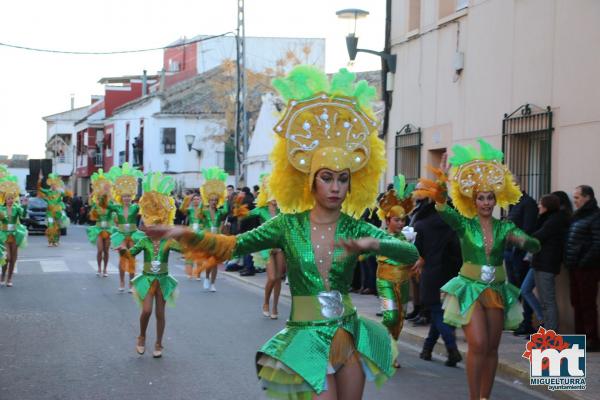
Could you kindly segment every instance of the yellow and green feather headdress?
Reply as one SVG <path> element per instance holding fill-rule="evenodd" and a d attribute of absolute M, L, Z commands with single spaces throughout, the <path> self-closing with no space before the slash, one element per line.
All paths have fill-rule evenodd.
<path fill-rule="evenodd" d="M 18 203 L 19 194 L 20 190 L 18 183 L 18 178 L 13 175 L 6 175 L 2 178 L 0 178 L 0 205 L 4 205 L 7 197 L 11 197 L 15 198 Z"/>
<path fill-rule="evenodd" d="M 449 177 L 450 187 L 449 193 L 459 213 L 471 219 L 477 215 L 477 211 L 474 200 L 477 193 L 484 192 L 494 192 L 497 205 L 506 209 L 511 205 L 518 202 L 522 194 L 509 169 L 503 164 L 504 154 L 483 139 L 479 139 L 479 151 L 471 146 L 456 145 L 452 147 L 453 156 L 448 159 L 451 166 Z"/>
<path fill-rule="evenodd" d="M 172 177 L 166 176 L 159 172 L 153 172 L 146 175 L 143 180 L 142 187 L 144 192 L 139 201 L 140 211 L 145 225 L 171 225 L 174 219 L 176 210 L 174 199 L 170 195 L 176 185 Z"/>
<path fill-rule="evenodd" d="M 138 189 L 138 180 L 144 177 L 143 173 L 138 169 L 130 166 L 130 164 L 126 162 L 121 167 L 117 166 L 113 166 L 110 170 L 108 174 L 109 177 L 113 183 L 113 196 L 117 202 L 121 203 L 121 197 L 124 195 L 128 195 L 132 197 L 132 200 L 137 195 Z"/>
<path fill-rule="evenodd" d="M 388 217 L 397 217 L 404 218 L 411 212 L 414 207 L 414 201 L 412 197 L 412 193 L 415 188 L 415 184 L 406 184 L 406 180 L 404 175 L 400 174 L 394 177 L 393 188 L 387 191 L 380 200 L 378 206 L 378 215 L 381 220 L 383 220 Z"/>
<path fill-rule="evenodd" d="M 379 180 L 386 166 L 384 143 L 377 136 L 377 122 L 370 106 L 376 95 L 376 90 L 365 81 L 355 82 L 356 75 L 343 68 L 329 80 L 325 73 L 313 66 L 297 66 L 287 77 L 273 80 L 273 85 L 288 104 L 282 118 L 275 127 L 276 141 L 271 157 L 274 166 L 269 182 L 270 190 L 283 212 L 299 212 L 312 208 L 314 201 L 312 190 L 314 176 L 319 169 L 326 168 L 339 172 L 348 169 L 351 173 L 351 190 L 343 204 L 343 210 L 351 215 L 360 216 L 365 209 L 374 205 L 378 190 Z"/>
<path fill-rule="evenodd" d="M 204 204 L 208 204 L 211 197 L 216 196 L 218 197 L 218 206 L 223 205 L 226 195 L 226 182 L 228 175 L 224 170 L 218 167 L 210 167 L 212 168 L 202 169 L 202 175 L 205 181 L 200 190 Z"/>

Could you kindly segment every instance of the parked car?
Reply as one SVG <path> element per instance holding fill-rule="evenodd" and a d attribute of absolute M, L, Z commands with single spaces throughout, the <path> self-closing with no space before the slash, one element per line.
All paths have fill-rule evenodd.
<path fill-rule="evenodd" d="M 37 197 L 28 197 L 27 216 L 22 222 L 27 228 L 29 232 L 45 232 L 46 228 L 47 228 L 46 221 L 47 203 L 43 200 Z M 61 228 L 61 234 L 62 236 L 66 235 L 66 228 Z"/>

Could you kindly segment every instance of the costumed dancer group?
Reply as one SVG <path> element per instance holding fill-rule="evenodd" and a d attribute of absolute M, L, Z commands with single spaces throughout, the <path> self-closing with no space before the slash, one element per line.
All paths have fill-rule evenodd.
<path fill-rule="evenodd" d="M 153 310 L 158 321 L 153 357 L 162 357 L 166 305 L 173 305 L 177 292 L 177 281 L 169 273 L 168 260 L 170 251 L 182 252 L 191 275 L 206 271 L 205 288 L 214 291 L 217 264 L 251 253 L 268 260 L 268 279 L 263 308 L 264 315 L 277 318 L 277 305 L 283 271 L 287 270 L 292 299 L 291 312 L 285 328 L 264 344 L 256 354 L 256 372 L 269 397 L 291 399 L 361 399 L 366 379 L 379 385 L 391 377 L 398 366 L 396 341 L 401 332 L 411 267 L 420 257 L 414 245 L 415 233 L 403 225 L 413 206 L 411 193 L 402 176 L 396 177 L 394 187 L 377 202 L 378 184 L 387 163 L 371 105 L 376 94 L 366 81 L 355 82 L 355 75 L 343 69 L 330 78 L 314 67 L 298 66 L 286 77 L 272 82 L 288 105 L 275 129 L 276 141 L 271 157 L 273 168 L 271 175 L 261 178 L 261 192 L 255 209 L 249 212 L 238 205 L 237 218 L 258 217 L 262 223 L 257 229 L 236 235 L 219 234 L 227 213 L 225 180 L 228 174 L 218 168 L 203 169 L 204 182 L 198 195 L 191 196 L 184 206 L 189 226 L 172 226 L 176 206 L 170 194 L 174 187 L 173 179 L 156 172 L 143 177 L 143 193 L 137 206 L 132 204 L 141 173 L 127 165 L 113 168 L 106 176 L 101 170 L 93 176 L 92 214 L 98 223 L 88 230 L 88 239 L 98 248 L 98 274 L 106 275 L 110 242 L 120 253 L 121 291 L 124 287 L 124 273 L 135 273 L 135 255 L 143 252 L 143 271 L 131 279 L 130 287 L 142 309 L 135 351 L 144 355 L 148 322 Z M 539 242 L 518 229 L 513 223 L 491 217 L 495 206 L 507 207 L 518 202 L 521 193 L 503 159 L 503 153 L 482 140 L 479 151 L 469 146 L 454 146 L 449 168 L 434 169 L 436 180 L 421 179 L 414 195 L 434 199 L 437 212 L 459 235 L 464 263 L 458 275 L 443 286 L 445 323 L 464 329 L 468 344 L 467 378 L 471 400 L 490 397 L 498 359 L 498 348 L 503 328 L 515 328 L 522 318 L 518 289 L 507 282 L 502 260 L 503 249 L 508 242 L 535 254 L 540 248 Z M 26 232 L 18 223 L 24 212 L 18 204 L 17 180 L 0 170 L 0 258 L 8 267 L 7 285 L 11 280 L 18 247 L 25 242 Z M 348 292 L 359 255 L 375 254 L 379 263 L 377 281 L 383 316 L 383 325 L 358 315 Z M 40 196 L 49 202 L 49 244 L 57 244 L 56 230 L 62 218 L 60 205 L 54 208 L 60 198 L 59 182 L 48 180 L 52 189 L 39 189 Z M 379 229 L 356 217 L 377 205 L 387 230 Z M 138 212 L 142 220 L 143 232 L 136 229 Z M 3 265 L 2 279 L 4 283 L 7 267 Z M 450 197 L 455 208 L 447 204 Z"/>

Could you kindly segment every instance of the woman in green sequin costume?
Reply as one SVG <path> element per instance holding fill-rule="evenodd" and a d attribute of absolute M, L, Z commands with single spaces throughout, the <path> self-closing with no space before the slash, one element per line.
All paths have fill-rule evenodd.
<path fill-rule="evenodd" d="M 110 206 L 112 195 L 112 182 L 108 174 L 104 174 L 103 170 L 99 168 L 99 171 L 94 173 L 91 178 L 92 184 L 92 195 L 90 198 L 91 209 L 90 210 L 90 219 L 97 222 L 96 224 L 87 228 L 87 233 L 88 241 L 97 248 L 97 276 L 108 277 L 107 268 L 109 259 L 110 237 L 114 230 L 113 225 L 114 220 L 112 211 Z"/>
<path fill-rule="evenodd" d="M 2 264 L 2 272 L 0 280 L 0 285 L 6 284 L 7 287 L 12 287 L 13 272 L 18 256 L 18 247 L 24 247 L 26 243 L 27 233 L 26 227 L 21 224 L 21 219 L 26 217 L 25 208 L 17 203 L 19 196 L 19 188 L 16 176 L 10 175 L 0 179 L 0 242 L 5 249 L 6 253 L 0 251 L 0 260 L 5 253 L 6 260 Z"/>
<path fill-rule="evenodd" d="M 381 303 L 383 322 L 393 339 L 397 341 L 403 327 L 405 309 L 409 295 L 409 283 L 412 265 L 399 263 L 384 256 L 377 256 L 378 265 L 377 272 L 377 290 Z M 386 225 L 386 232 L 399 240 L 408 240 L 403 231 L 407 216 L 414 207 L 412 197 L 413 183 L 406 188 L 404 175 L 394 177 L 394 188 L 387 191 L 378 203 L 378 216 Z M 410 242 L 414 243 L 415 236 L 412 228 L 408 228 L 405 233 L 410 236 Z M 395 359 L 393 367 L 400 368 L 400 364 Z"/>
<path fill-rule="evenodd" d="M 267 280 L 265 285 L 264 300 L 262 311 L 264 316 L 273 319 L 278 319 L 278 303 L 281 290 L 282 281 L 282 277 L 285 272 L 285 258 L 281 249 L 271 249 L 258 252 L 253 254 L 255 266 L 266 266 Z M 271 194 L 268 184 L 269 174 L 262 174 L 260 177 L 261 184 L 259 194 L 256 200 L 256 208 L 250 211 L 248 217 L 257 217 L 262 224 L 277 216 L 280 212 L 276 201 Z M 270 307 L 270 299 L 272 293 L 273 299 L 272 307 Z"/>
<path fill-rule="evenodd" d="M 196 193 L 191 195 L 185 199 L 180 209 L 182 213 L 186 216 L 187 225 L 195 232 L 198 232 L 204 229 L 203 222 L 204 224 L 204 217 L 202 203 L 200 194 Z M 193 279 L 195 275 L 197 280 L 201 280 L 198 270 L 194 271 L 194 261 L 190 259 L 185 259 L 185 269 L 189 279 Z"/>
<path fill-rule="evenodd" d="M 154 307 L 157 329 L 157 333 L 153 357 L 158 358 L 162 356 L 163 347 L 162 340 L 166 324 L 165 315 L 165 304 L 173 306 L 176 295 L 177 281 L 169 272 L 168 263 L 170 250 L 180 252 L 180 246 L 176 241 L 169 239 L 152 239 L 144 235 L 128 250 L 123 242 L 120 247 L 121 253 L 130 253 L 133 257 L 143 251 L 144 258 L 143 271 L 131 281 L 134 288 L 134 296 L 142 308 L 140 319 L 140 334 L 137 339 L 136 350 L 140 355 L 145 353 L 145 341 L 147 327 Z M 149 227 L 157 224 L 162 225 L 172 225 L 175 215 L 176 206 L 170 194 L 175 186 L 172 178 L 165 176 L 158 172 L 146 174 L 143 185 L 144 192 L 139 202 L 142 219 L 144 226 Z"/>
<path fill-rule="evenodd" d="M 129 163 L 125 163 L 120 167 L 116 166 L 112 167 L 108 174 L 110 179 L 114 183 L 112 187 L 114 202 L 110 203 L 108 209 L 116 219 L 116 225 L 110 238 L 112 248 L 121 248 L 122 245 L 128 249 L 144 236 L 142 232 L 137 229 L 137 225 L 139 214 L 139 205 L 131 203 L 138 191 L 138 179 L 143 178 L 143 173 L 137 169 L 130 166 Z M 132 286 L 131 281 L 134 277 L 136 268 L 136 260 L 129 252 L 120 253 L 119 260 L 119 276 L 120 280 L 119 289 L 120 292 L 124 291 L 125 285 L 125 273 L 129 273 L 129 292 L 132 293 Z"/>
<path fill-rule="evenodd" d="M 207 168 L 202 170 L 202 174 L 205 181 L 200 189 L 203 203 L 209 206 L 203 207 L 202 212 L 203 229 L 205 232 L 216 233 L 220 232 L 222 225 L 226 218 L 228 213 L 228 205 L 226 201 L 227 193 L 225 183 L 228 175 L 225 171 L 218 167 Z M 216 292 L 215 282 L 218 270 L 218 264 L 213 257 L 207 257 L 203 259 L 196 259 L 197 269 L 195 272 L 199 274 L 201 270 L 206 270 L 206 274 L 204 282 L 204 289 L 212 292 Z"/>
<path fill-rule="evenodd" d="M 47 203 L 47 207 L 46 218 L 47 228 L 45 233 L 47 238 L 49 247 L 55 247 L 59 245 L 61 228 L 65 228 L 69 223 L 69 218 L 64 214 L 65 205 L 62 200 L 63 197 L 64 185 L 60 177 L 53 173 L 48 175 L 47 184 L 51 187 L 48 189 L 43 188 L 41 178 L 38 182 L 38 196 Z"/>
<path fill-rule="evenodd" d="M 198 234 L 184 228 L 154 228 L 148 235 L 178 238 L 185 252 L 192 256 L 210 254 L 222 260 L 266 249 L 281 248 L 285 254 L 292 300 L 291 314 L 285 328 L 262 346 L 256 357 L 257 373 L 269 396 L 287 399 L 339 399 L 350 400 L 362 398 L 365 379 L 381 384 L 394 373 L 393 362 L 395 349 L 385 328 L 380 324 L 358 316 L 348 292 L 359 253 L 370 252 L 388 257 L 400 263 L 414 263 L 419 255 L 413 245 L 399 240 L 365 222 L 352 218 L 374 203 L 377 192 L 377 183 L 386 163 L 383 142 L 378 138 L 368 105 L 374 93 L 365 82 L 354 83 L 355 76 L 344 69 L 334 76 L 331 84 L 323 73 L 311 67 L 302 66 L 294 69 L 288 78 L 273 82 L 289 102 L 287 112 L 275 129 L 279 134 L 271 157 L 274 166 L 269 185 L 283 212 L 252 231 L 234 236 L 217 235 L 205 232 Z M 305 131 L 302 138 L 289 133 Z"/>
<path fill-rule="evenodd" d="M 421 179 L 422 188 L 416 191 L 419 195 L 428 196 L 436 201 L 436 208 L 446 223 L 457 232 L 461 244 L 463 263 L 459 275 L 445 284 L 441 289 L 446 295 L 444 302 L 444 322 L 464 330 L 468 345 L 467 371 L 470 399 L 487 399 L 491 395 L 498 359 L 498 349 L 503 329 L 515 329 L 522 320 L 522 310 L 518 299 L 520 290 L 508 282 L 503 264 L 503 249 L 510 243 L 533 253 L 539 251 L 540 245 L 537 240 L 528 236 L 509 221 L 495 219 L 492 215 L 495 206 L 499 205 L 504 208 L 517 203 L 521 195 L 508 168 L 502 164 L 503 153 L 480 139 L 480 152 L 469 146 L 453 146 L 454 156 L 449 160 L 452 166 L 449 179 L 445 175 L 446 163 L 444 156 L 442 170 L 436 170 L 437 182 Z M 446 181 L 450 179 L 450 195 L 454 203 L 456 210 L 446 204 Z"/>

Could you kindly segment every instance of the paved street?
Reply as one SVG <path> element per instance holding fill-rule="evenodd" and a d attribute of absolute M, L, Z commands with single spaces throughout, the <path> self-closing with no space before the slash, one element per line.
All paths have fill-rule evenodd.
<path fill-rule="evenodd" d="M 44 236 L 29 236 L 29 246 L 21 252 L 14 288 L 0 288 L 0 399 L 214 399 L 260 399 L 264 397 L 255 376 L 254 355 L 257 348 L 284 324 L 284 320 L 270 321 L 260 315 L 261 290 L 222 276 L 217 283 L 218 293 L 205 293 L 200 283 L 186 279 L 178 255 L 172 256 L 173 273 L 180 281 L 180 295 L 176 309 L 167 309 L 167 325 L 164 342 L 165 352 L 163 359 L 153 359 L 149 353 L 139 357 L 134 350 L 135 338 L 138 334 L 139 309 L 128 293 L 117 293 L 118 280 L 115 267 L 109 278 L 96 278 L 95 273 L 95 249 L 85 241 L 84 228 L 73 226 L 59 248 L 47 248 Z M 463 369 L 444 367 L 442 362 L 425 362 L 419 359 L 415 347 L 400 343 L 402 370 L 380 391 L 368 383 L 365 399 L 466 399 L 465 373 Z M 493 398 L 502 399 L 520 399 L 543 398 L 515 383 L 498 379 Z M 153 319 L 148 330 L 147 346 L 151 349 L 155 335 Z M 280 312 L 285 315 L 290 309 L 285 299 Z M 113 252 L 111 263 L 114 267 L 119 262 Z"/>

